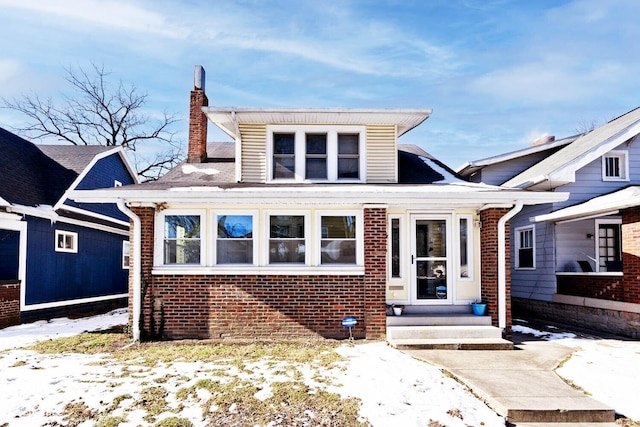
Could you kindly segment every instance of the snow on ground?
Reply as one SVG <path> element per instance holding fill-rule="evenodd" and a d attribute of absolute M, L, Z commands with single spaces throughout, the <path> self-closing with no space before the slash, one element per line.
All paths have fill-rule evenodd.
<path fill-rule="evenodd" d="M 605 339 L 589 336 L 580 337 L 574 333 L 562 332 L 555 332 L 553 327 L 545 327 L 550 331 L 541 331 L 525 326 L 513 326 L 513 331 L 536 336 L 575 349 L 570 359 L 555 371 L 561 376 L 587 392 L 595 399 L 614 408 L 616 412 L 636 421 L 640 421 L 640 406 L 638 405 L 637 382 L 640 377 L 640 342 L 628 340 Z"/>
<path fill-rule="evenodd" d="M 41 425 L 63 421 L 59 415 L 66 404 L 81 402 L 92 408 L 102 408 L 119 399 L 124 399 L 127 419 L 121 426 L 149 425 L 144 419 L 146 411 L 134 408 L 141 390 L 152 379 L 164 378 L 163 385 L 168 392 L 171 407 L 183 406 L 179 416 L 190 419 L 196 426 L 202 418 L 202 409 L 196 399 L 179 402 L 175 400 L 175 391 L 210 375 L 221 368 L 239 377 L 247 372 L 234 372 L 234 366 L 209 366 L 205 363 L 174 362 L 153 367 L 124 365 L 106 355 L 59 354 L 47 355 L 19 348 L 41 340 L 69 336 L 87 331 L 105 329 L 126 323 L 128 314 L 126 309 L 84 319 L 57 319 L 0 329 L 0 360 L 0 425 L 19 426 Z M 440 370 L 379 342 L 340 346 L 337 350 L 345 359 L 344 369 L 335 369 L 322 374 L 334 379 L 326 387 L 328 391 L 358 398 L 363 402 L 359 413 L 375 426 L 425 426 L 431 419 L 447 426 L 504 426 L 504 421 L 457 382 L 443 375 Z M 529 334 L 574 348 L 577 352 L 557 371 L 560 375 L 581 387 L 597 399 L 615 408 L 617 412 L 636 420 L 640 420 L 635 383 L 640 376 L 640 342 L 581 337 L 568 333 L 545 332 L 524 326 L 514 326 L 514 332 Z M 284 380 L 277 377 L 278 367 L 271 362 L 251 365 L 249 380 L 263 382 L 260 399 L 269 394 L 268 380 Z M 298 369 L 307 384 L 317 386 L 315 371 L 302 366 Z"/>

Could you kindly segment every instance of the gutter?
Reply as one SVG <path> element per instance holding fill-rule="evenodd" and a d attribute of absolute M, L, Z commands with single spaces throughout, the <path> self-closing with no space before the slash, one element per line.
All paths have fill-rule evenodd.
<path fill-rule="evenodd" d="M 518 200 L 512 210 L 506 213 L 498 222 L 498 327 L 503 330 L 506 328 L 506 252 L 505 248 L 506 240 L 506 224 L 510 219 L 521 211 L 523 207 L 523 200 Z"/>
<path fill-rule="evenodd" d="M 120 211 L 132 220 L 133 224 L 133 269 L 132 273 L 133 277 L 132 307 L 133 305 L 132 322 L 132 333 L 134 341 L 139 342 L 140 338 L 141 301 L 141 223 L 140 218 L 127 207 L 122 199 L 118 199 L 116 203 Z"/>

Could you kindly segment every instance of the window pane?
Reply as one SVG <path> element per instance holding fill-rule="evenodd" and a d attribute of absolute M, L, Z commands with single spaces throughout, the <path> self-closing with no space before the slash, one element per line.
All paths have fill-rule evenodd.
<path fill-rule="evenodd" d="M 400 234 L 399 219 L 395 218 L 391 220 L 391 277 L 397 278 L 400 277 Z"/>
<path fill-rule="evenodd" d="M 274 154 L 295 154 L 295 135 L 292 133 L 284 134 L 280 133 L 276 133 L 273 135 L 274 147 Z"/>
<path fill-rule="evenodd" d="M 416 255 L 419 257 L 446 257 L 446 222 L 443 220 L 418 220 L 416 223 Z"/>
<path fill-rule="evenodd" d="M 529 249 L 520 249 L 518 254 L 519 258 L 519 262 L 518 266 L 522 268 L 532 268 L 533 266 L 533 249 L 531 248 Z"/>
<path fill-rule="evenodd" d="M 252 239 L 252 215 L 218 215 L 217 219 L 218 227 L 218 238 L 241 238 Z"/>
<path fill-rule="evenodd" d="M 169 240 L 165 240 L 164 251 L 164 264 L 200 264 L 200 240 L 198 239 L 191 240 L 183 239 L 173 239 Z"/>
<path fill-rule="evenodd" d="M 338 177 L 343 179 L 352 178 L 356 179 L 359 178 L 359 158 L 338 158 Z"/>
<path fill-rule="evenodd" d="M 356 264 L 356 244 L 355 240 L 338 240 L 322 239 L 321 244 L 321 263 L 324 264 L 328 263 L 347 264 Z"/>
<path fill-rule="evenodd" d="M 338 134 L 338 154 L 346 154 L 359 155 L 359 134 Z"/>
<path fill-rule="evenodd" d="M 460 236 L 460 273 L 460 277 L 470 277 L 469 271 L 468 258 L 468 219 L 462 217 L 459 222 Z"/>
<path fill-rule="evenodd" d="M 321 220 L 322 230 L 322 238 L 330 238 L 334 239 L 341 238 L 356 238 L 356 225 L 355 216 L 323 216 Z"/>
<path fill-rule="evenodd" d="M 286 215 L 282 216 L 270 216 L 270 238 L 304 238 L 304 216 L 291 216 Z"/>
<path fill-rule="evenodd" d="M 305 253 L 306 247 L 303 239 L 286 240 L 278 239 L 272 239 L 269 243 L 269 263 L 305 263 Z"/>
<path fill-rule="evenodd" d="M 326 155 L 327 151 L 326 148 L 327 144 L 326 142 L 327 138 L 326 134 L 306 134 L 306 153 L 311 154 Z"/>
<path fill-rule="evenodd" d="M 326 158 L 306 158 L 306 170 L 305 174 L 307 179 L 327 179 L 327 162 Z"/>
<path fill-rule="evenodd" d="M 253 241 L 246 239 L 231 239 L 227 240 L 217 240 L 217 264 L 253 264 Z"/>
<path fill-rule="evenodd" d="M 172 215 L 165 217 L 165 238 L 200 238 L 200 215 Z"/>
<path fill-rule="evenodd" d="M 284 158 L 274 158 L 274 165 L 273 178 L 276 179 L 276 178 L 285 179 L 294 178 L 295 174 L 295 158 L 291 157 L 286 157 Z"/>

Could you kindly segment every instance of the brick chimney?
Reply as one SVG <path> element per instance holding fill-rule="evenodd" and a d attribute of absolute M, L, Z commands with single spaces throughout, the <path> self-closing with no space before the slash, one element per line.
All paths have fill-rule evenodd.
<path fill-rule="evenodd" d="M 207 117 L 202 111 L 202 106 L 208 106 L 208 99 L 205 93 L 205 71 L 203 67 L 199 65 L 195 66 L 194 79 L 194 90 L 191 91 L 190 96 L 189 136 L 187 160 L 188 163 L 200 163 L 207 158 Z"/>

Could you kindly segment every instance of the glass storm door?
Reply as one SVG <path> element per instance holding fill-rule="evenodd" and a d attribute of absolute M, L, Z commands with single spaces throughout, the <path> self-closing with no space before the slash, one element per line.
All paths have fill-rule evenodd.
<path fill-rule="evenodd" d="M 448 242 L 449 236 L 449 222 L 447 218 L 414 216 L 412 220 L 412 248 L 411 261 L 412 279 L 411 300 L 412 304 L 451 304 L 453 291 L 450 287 L 449 273 L 450 267 L 448 261 L 449 246 Z"/>

